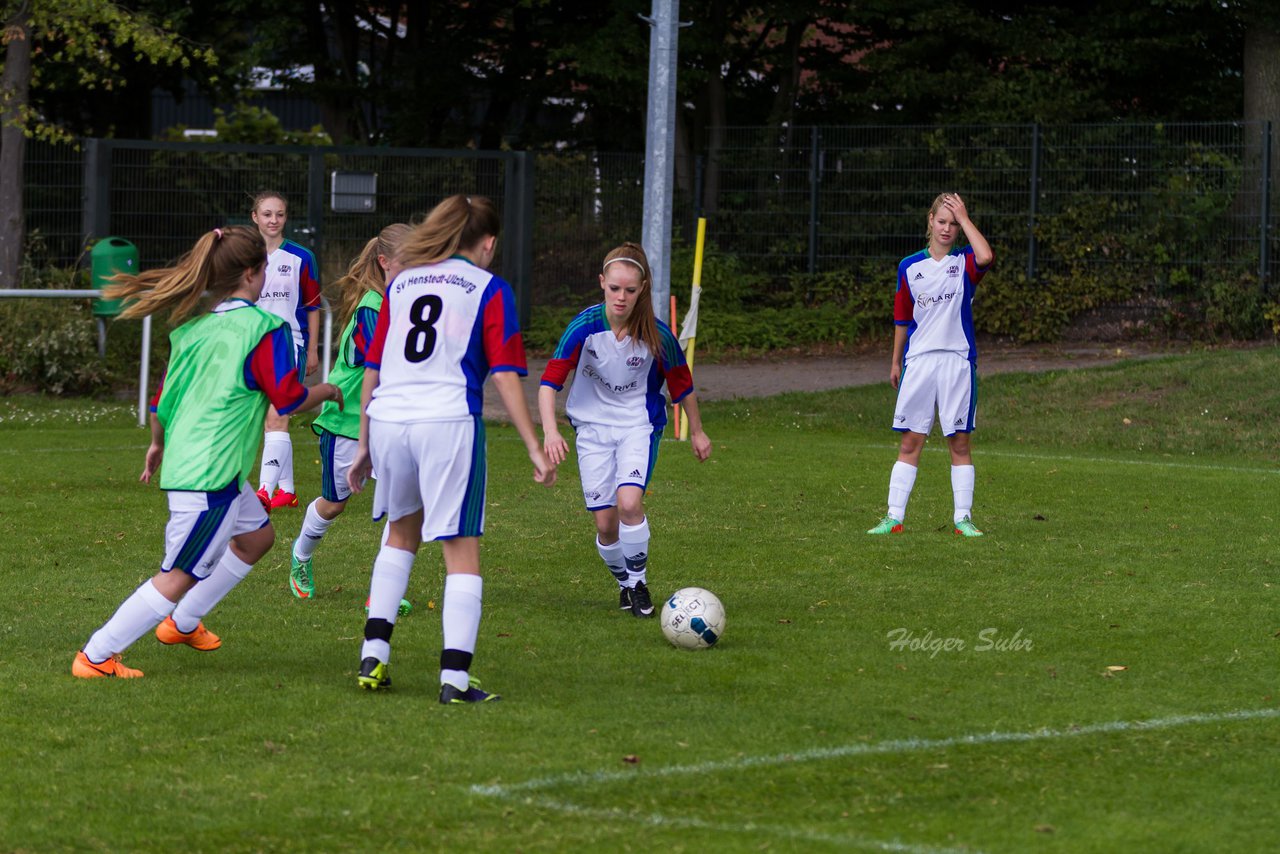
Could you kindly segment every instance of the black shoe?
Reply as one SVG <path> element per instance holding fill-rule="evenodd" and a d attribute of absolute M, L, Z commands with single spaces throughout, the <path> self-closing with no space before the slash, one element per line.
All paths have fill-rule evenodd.
<path fill-rule="evenodd" d="M 391 688 L 391 680 L 389 676 L 389 666 L 374 657 L 367 657 L 362 660 L 358 679 L 358 683 L 361 688 L 367 690 L 378 690 Z"/>
<path fill-rule="evenodd" d="M 647 588 L 643 582 L 638 582 L 631 591 L 631 610 L 633 615 L 637 617 L 652 617 L 654 614 L 654 608 Z"/>
<path fill-rule="evenodd" d="M 467 689 L 463 691 L 448 683 L 442 684 L 439 700 L 440 704 L 454 704 L 477 703 L 496 701 L 501 699 L 500 695 L 486 692 L 480 689 L 478 681 L 471 679 Z"/>
<path fill-rule="evenodd" d="M 630 588 L 624 588 L 626 587 L 620 589 L 619 600 L 619 609 L 625 611 L 630 611 L 632 608 L 632 592 Z"/>

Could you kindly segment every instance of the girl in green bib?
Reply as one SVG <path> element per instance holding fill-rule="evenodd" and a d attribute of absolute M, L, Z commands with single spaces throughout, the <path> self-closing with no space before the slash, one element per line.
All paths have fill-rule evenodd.
<path fill-rule="evenodd" d="M 170 334 L 171 352 L 167 372 L 152 402 L 151 439 L 140 480 L 148 484 L 159 472 L 159 485 L 166 492 L 170 513 L 160 571 L 137 588 L 75 656 L 71 671 L 76 678 L 142 677 L 142 671 L 122 665 L 120 654 L 153 628 L 160 643 L 210 651 L 219 648 L 222 640 L 204 627 L 202 620 L 273 546 L 275 533 L 248 479 L 259 447 L 268 401 L 282 413 L 304 411 L 330 400 L 343 403 L 340 388 L 327 382 L 308 389 L 299 383 L 291 331 L 282 319 L 254 306 L 263 286 L 267 253 L 263 238 L 254 228 L 228 227 L 209 231 L 172 267 L 115 277 L 105 297 L 131 300 L 121 317 L 140 317 L 167 310 L 174 322 L 186 320 Z"/>

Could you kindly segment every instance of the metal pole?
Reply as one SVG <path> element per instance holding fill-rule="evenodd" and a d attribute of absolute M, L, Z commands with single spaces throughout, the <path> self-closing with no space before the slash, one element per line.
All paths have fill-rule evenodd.
<path fill-rule="evenodd" d="M 148 425 L 148 402 L 149 368 L 151 345 L 152 323 L 150 315 L 146 315 L 142 320 L 142 332 L 141 355 L 139 373 L 138 421 L 140 428 Z"/>
<path fill-rule="evenodd" d="M 674 160 L 677 52 L 679 0 L 652 0 L 652 17 L 641 18 L 650 24 L 652 31 L 650 53 L 647 113 L 642 244 L 648 257 L 653 278 L 651 295 L 655 313 L 660 317 L 669 305 L 670 277 L 671 208 Z"/>
<path fill-rule="evenodd" d="M 1038 123 L 1031 126 L 1030 194 L 1028 208 L 1027 241 L 1028 239 L 1027 278 L 1029 282 L 1035 279 L 1037 260 L 1037 252 L 1036 229 L 1038 210 L 1038 193 L 1041 137 Z"/>
<path fill-rule="evenodd" d="M 89 138 L 84 140 L 82 204 L 82 230 L 85 245 L 96 238 L 107 237 L 110 233 L 110 141 Z"/>
<path fill-rule="evenodd" d="M 818 127 L 814 126 L 811 131 L 810 168 L 809 172 L 810 194 L 809 218 L 808 253 L 808 273 L 814 275 L 817 271 L 818 239 L 819 185 L 821 178 L 820 153 L 820 133 Z"/>
<path fill-rule="evenodd" d="M 1269 250 L 1271 170 L 1271 121 L 1267 120 L 1262 123 L 1261 151 L 1261 172 L 1260 183 L 1261 193 L 1259 282 L 1262 292 L 1266 293 L 1269 270 Z"/>

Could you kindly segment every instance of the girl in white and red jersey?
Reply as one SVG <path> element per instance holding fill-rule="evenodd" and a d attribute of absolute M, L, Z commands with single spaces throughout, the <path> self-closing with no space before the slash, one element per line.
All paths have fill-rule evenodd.
<path fill-rule="evenodd" d="M 538 399 L 546 454 L 556 466 L 566 458 L 569 449 L 556 424 L 555 399 L 571 373 L 575 376 L 564 410 L 575 430 L 584 501 L 595 520 L 597 551 L 619 586 L 619 607 L 638 617 L 651 617 L 655 610 L 646 584 L 650 533 L 643 498 L 655 464 L 666 419 L 662 387 L 665 382 L 673 403 L 680 403 L 688 414 L 692 452 L 699 461 L 707 460 L 713 447 L 703 428 L 689 368 L 674 333 L 654 316 L 650 267 L 642 246 L 626 242 L 606 255 L 599 279 L 605 301 L 584 310 L 570 322 L 542 376 Z"/>
<path fill-rule="evenodd" d="M 318 344 L 319 311 L 321 300 L 318 268 L 313 252 L 283 236 L 287 219 L 287 201 L 280 192 L 263 190 L 254 197 L 251 216 L 266 244 L 267 252 L 266 279 L 258 306 L 283 318 L 288 323 L 296 350 L 300 381 L 319 368 Z M 258 497 L 269 513 L 273 508 L 298 506 L 294 476 L 292 443 L 289 432 L 289 417 L 271 407 L 266 418 L 264 444 L 260 469 Z"/>
<path fill-rule="evenodd" d="M 442 609 L 443 647 L 440 662 L 440 703 L 473 703 L 498 699 L 469 677 L 483 604 L 478 544 L 484 525 L 486 475 L 485 434 L 482 418 L 483 384 L 490 374 L 534 465 L 534 481 L 552 486 L 556 468 L 548 462 L 538 441 L 519 380 L 528 371 L 511 286 L 487 270 L 494 257 L 501 220 L 489 199 L 456 195 L 444 200 L 402 240 L 396 255 L 402 269 L 387 287 L 373 343 L 366 355 L 358 450 L 348 472 L 348 485 L 356 492 L 375 468 L 374 518 L 390 517 L 390 529 L 374 564 L 358 684 L 369 691 L 389 687 L 390 639 L 420 541 L 441 540 L 446 572 Z"/>
<path fill-rule="evenodd" d="M 868 534 L 901 534 L 907 504 L 914 484 L 920 453 L 933 423 L 935 409 L 950 450 L 954 509 L 954 534 L 970 537 L 983 536 L 970 519 L 975 481 L 970 439 L 975 423 L 977 396 L 976 351 L 972 311 L 975 288 L 995 260 L 991 246 L 970 218 L 963 200 L 957 193 L 940 193 L 927 213 L 927 248 L 903 259 L 899 264 L 894 316 L 896 326 L 889 382 L 898 392 L 892 428 L 902 433 L 899 455 L 891 474 L 887 514 Z M 963 232 L 969 244 L 959 249 L 954 244 Z"/>
<path fill-rule="evenodd" d="M 346 399 L 356 401 L 361 395 L 366 355 L 373 340 L 387 282 L 399 269 L 394 255 L 399 242 L 411 229 L 406 223 L 396 223 L 383 228 L 378 236 L 371 239 L 350 265 L 347 274 L 335 283 L 342 297 L 338 313 L 345 325 L 338 344 L 338 356 L 329 379 L 341 388 Z M 298 598 L 307 599 L 314 595 L 313 555 L 334 520 L 343 513 L 351 493 L 346 474 L 358 446 L 360 414 L 356 405 L 344 410 L 333 404 L 325 404 L 311 427 L 318 436 L 321 465 L 321 495 L 308 506 L 300 532 L 292 547 L 290 589 Z"/>
<path fill-rule="evenodd" d="M 75 656 L 71 672 L 78 677 L 141 677 L 144 673 L 121 664 L 121 653 L 152 628 L 163 644 L 184 644 L 205 652 L 219 648 L 222 640 L 203 626 L 202 619 L 274 544 L 274 531 L 249 482 L 268 401 L 284 413 L 309 409 L 329 400 L 343 402 L 338 387 L 325 383 L 306 390 L 298 381 L 291 335 L 280 319 L 254 306 L 263 285 L 266 250 L 260 234 L 247 227 L 230 227 L 205 234 L 174 267 L 115 277 L 107 298 L 134 298 L 121 317 L 138 317 L 169 309 L 173 321 L 191 317 L 171 333 L 171 359 L 161 387 L 152 402 L 151 441 L 140 480 L 148 484 L 164 462 L 159 486 L 166 491 L 171 515 L 165 531 L 166 548 L 159 572 L 136 589 Z"/>

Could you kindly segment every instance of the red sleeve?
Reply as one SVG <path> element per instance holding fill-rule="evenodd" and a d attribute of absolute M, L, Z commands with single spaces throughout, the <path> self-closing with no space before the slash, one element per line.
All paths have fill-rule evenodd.
<path fill-rule="evenodd" d="M 899 283 L 894 304 L 894 320 L 896 325 L 908 325 L 913 319 L 914 302 L 908 283 L 900 276 Z"/>
<path fill-rule="evenodd" d="M 965 248 L 965 258 L 966 274 L 972 283 L 976 285 L 981 280 L 992 265 L 990 263 L 985 267 L 979 267 L 976 262 L 971 245 Z"/>
<path fill-rule="evenodd" d="M 693 385 L 691 373 L 686 362 L 674 367 L 665 373 L 665 378 L 669 395 L 672 403 L 676 404 L 693 391 Z"/>
<path fill-rule="evenodd" d="M 578 343 L 571 352 L 563 356 L 557 355 L 549 360 L 541 377 L 540 384 L 549 386 L 558 391 L 562 390 L 569 376 L 576 368 L 580 359 L 582 348 L 581 343 Z"/>
<path fill-rule="evenodd" d="M 300 271 L 300 300 L 302 307 L 309 311 L 316 311 L 321 305 L 321 291 L 317 276 L 317 271 L 314 256 L 309 256 L 305 258 Z"/>
<path fill-rule="evenodd" d="M 246 360 L 246 382 L 250 388 L 261 390 L 280 414 L 288 414 L 298 407 L 306 398 L 308 393 L 299 380 L 291 329 L 285 324 L 263 336 Z"/>
<path fill-rule="evenodd" d="M 391 293 L 388 291 L 379 310 L 373 339 L 366 350 L 364 358 L 364 365 L 366 369 L 380 370 L 380 366 L 389 324 Z"/>
<path fill-rule="evenodd" d="M 167 378 L 167 367 L 165 372 L 161 377 L 159 385 L 150 401 L 149 407 L 149 411 L 153 413 L 157 411 L 159 401 L 163 388 L 165 379 Z"/>
<path fill-rule="evenodd" d="M 482 336 L 485 353 L 491 372 L 504 371 L 514 371 L 521 376 L 527 375 L 527 361 L 515 310 L 514 295 L 509 286 L 494 288 L 483 308 L 483 327 Z"/>

